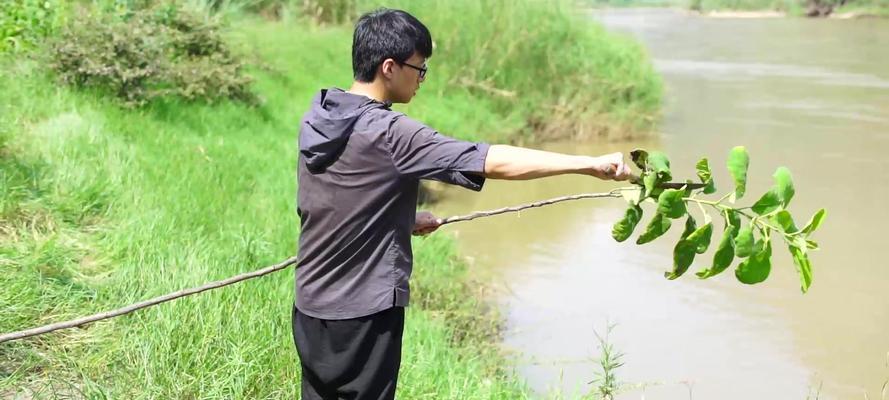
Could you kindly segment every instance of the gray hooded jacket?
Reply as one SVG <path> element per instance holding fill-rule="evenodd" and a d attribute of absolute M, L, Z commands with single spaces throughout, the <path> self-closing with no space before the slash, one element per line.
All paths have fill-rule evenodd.
<path fill-rule="evenodd" d="M 349 319 L 368 315 L 396 306 L 407 306 L 409 298 L 409 279 L 412 269 L 411 233 L 415 219 L 419 179 L 434 179 L 478 191 L 482 189 L 485 158 L 489 147 L 486 143 L 465 142 L 444 136 L 424 125 L 390 109 L 391 105 L 333 88 L 320 91 L 313 100 L 311 108 L 302 119 L 299 132 L 298 191 L 297 199 L 301 228 L 296 275 L 296 307 L 306 315 L 326 319 Z"/>

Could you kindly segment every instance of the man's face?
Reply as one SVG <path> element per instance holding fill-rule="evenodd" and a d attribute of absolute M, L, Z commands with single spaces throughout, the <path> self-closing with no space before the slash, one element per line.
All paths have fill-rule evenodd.
<path fill-rule="evenodd" d="M 410 65 L 421 68 L 425 68 L 426 59 L 414 51 L 413 55 L 404 63 L 408 65 L 393 63 L 388 88 L 391 95 L 391 101 L 395 103 L 408 103 L 415 95 L 421 84 L 425 79 L 420 77 L 421 72 L 415 68 L 412 68 Z"/>

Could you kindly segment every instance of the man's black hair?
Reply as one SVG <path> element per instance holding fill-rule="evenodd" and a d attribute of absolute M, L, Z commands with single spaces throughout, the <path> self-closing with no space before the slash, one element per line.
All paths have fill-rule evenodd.
<path fill-rule="evenodd" d="M 356 24 L 353 38 L 352 53 L 353 75 L 356 80 L 362 82 L 371 82 L 375 79 L 376 69 L 386 58 L 391 58 L 400 63 L 405 62 L 415 51 L 425 58 L 432 57 L 432 40 L 429 30 L 416 18 L 404 11 L 388 9 L 379 9 L 363 15 Z"/>

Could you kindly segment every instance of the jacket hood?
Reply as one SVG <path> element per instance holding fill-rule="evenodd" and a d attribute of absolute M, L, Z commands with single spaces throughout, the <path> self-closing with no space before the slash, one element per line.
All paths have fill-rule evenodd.
<path fill-rule="evenodd" d="M 353 130 L 354 125 L 361 115 L 370 110 L 380 108 L 388 109 L 392 103 L 382 103 L 364 96 L 349 93 L 337 88 L 321 90 L 313 99 L 310 110 L 304 115 L 299 134 L 299 150 L 304 159 L 309 170 L 315 172 L 322 171 L 336 159 L 344 148 Z"/>

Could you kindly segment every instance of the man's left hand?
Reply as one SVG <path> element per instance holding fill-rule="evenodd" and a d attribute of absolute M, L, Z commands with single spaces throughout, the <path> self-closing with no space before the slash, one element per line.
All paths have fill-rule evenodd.
<path fill-rule="evenodd" d="M 413 236 L 424 236 L 435 231 L 442 224 L 442 220 L 433 215 L 431 212 L 425 211 L 420 211 L 416 213 L 415 224 L 412 231 Z"/>

